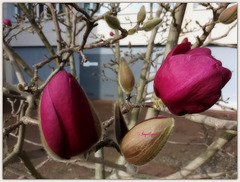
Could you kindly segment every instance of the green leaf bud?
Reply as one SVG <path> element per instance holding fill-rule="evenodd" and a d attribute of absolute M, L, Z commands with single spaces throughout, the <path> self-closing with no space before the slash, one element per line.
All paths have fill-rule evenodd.
<path fill-rule="evenodd" d="M 136 33 L 137 30 L 134 28 L 128 30 L 128 35 L 134 35 L 132 34 Z"/>
<path fill-rule="evenodd" d="M 155 18 L 151 20 L 150 20 L 143 24 L 142 30 L 143 29 L 145 31 L 150 31 L 151 30 L 159 24 L 162 20 L 161 18 Z"/>
<path fill-rule="evenodd" d="M 146 15 L 146 12 L 144 4 L 140 9 L 137 15 L 137 22 L 140 24 L 142 24 L 145 19 Z"/>
<path fill-rule="evenodd" d="M 113 16 L 108 14 L 107 13 L 104 17 L 105 20 L 110 28 L 115 29 L 119 29 L 120 27 L 120 21 L 118 20 L 119 19 Z"/>

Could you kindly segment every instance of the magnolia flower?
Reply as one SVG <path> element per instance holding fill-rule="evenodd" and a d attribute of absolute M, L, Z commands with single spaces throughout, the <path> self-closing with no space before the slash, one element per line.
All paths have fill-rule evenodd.
<path fill-rule="evenodd" d="M 41 137 L 46 150 L 55 158 L 69 158 L 77 154 L 82 153 L 86 151 L 97 142 L 100 136 L 100 126 L 96 116 L 91 107 L 85 94 L 83 90 L 74 77 L 70 74 L 65 71 L 60 71 L 52 78 L 45 88 L 42 95 L 40 109 L 41 125 L 40 129 L 41 133 Z"/>
<path fill-rule="evenodd" d="M 183 115 L 189 113 L 197 113 L 202 112 L 206 110 L 212 106 L 217 102 L 221 95 L 221 90 L 230 79 L 232 74 L 231 71 L 226 68 L 222 67 L 222 63 L 211 55 L 211 50 L 207 48 L 195 48 L 191 50 L 191 44 L 186 37 L 182 44 L 176 46 L 167 56 L 165 60 L 157 72 L 154 81 L 154 90 L 157 97 L 161 98 L 164 103 L 173 114 L 179 115 Z"/>
<path fill-rule="evenodd" d="M 12 26 L 11 20 L 6 18 L 7 19 L 3 19 L 3 25 L 6 26 Z"/>

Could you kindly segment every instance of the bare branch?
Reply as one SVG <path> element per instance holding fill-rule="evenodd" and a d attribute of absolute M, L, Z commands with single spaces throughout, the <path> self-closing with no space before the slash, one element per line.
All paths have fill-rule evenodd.
<path fill-rule="evenodd" d="M 31 13 L 27 8 L 24 3 L 19 3 L 19 6 L 26 16 L 31 24 L 34 30 L 35 30 L 39 37 L 42 41 L 44 45 L 45 45 L 51 56 L 54 56 L 55 54 L 55 53 L 51 45 L 46 37 L 39 26 L 38 25 L 34 18 L 31 14 Z M 58 60 L 55 60 L 55 64 L 58 65 Z"/>
<path fill-rule="evenodd" d="M 14 159 L 16 158 L 14 157 L 17 157 L 21 151 L 23 146 L 23 143 L 25 135 L 25 125 L 20 125 L 19 128 L 19 133 L 18 140 L 15 146 L 14 147 L 13 151 L 5 158 L 3 160 L 3 167 L 5 167 Z"/>
<path fill-rule="evenodd" d="M 22 73 L 13 54 L 12 53 L 10 47 L 6 44 L 7 43 L 3 41 L 3 45 L 2 43 L 4 51 L 6 51 L 7 54 L 14 69 L 18 80 L 20 84 L 25 85 L 26 85 L 26 83 L 25 78 L 24 78 Z"/>
<path fill-rule="evenodd" d="M 23 162 L 24 164 L 31 174 L 33 176 L 37 179 L 43 179 L 43 177 L 41 175 L 36 169 L 29 158 L 25 151 L 22 150 L 19 154 L 19 156 Z"/>
<path fill-rule="evenodd" d="M 85 10 L 81 8 L 75 3 L 67 3 L 67 5 L 69 5 L 73 7 L 78 11 L 82 13 L 86 18 L 90 20 L 92 18 Z"/>
<path fill-rule="evenodd" d="M 207 38 L 210 33 L 215 26 L 217 20 L 220 14 L 225 10 L 229 3 L 221 3 L 218 8 L 215 9 L 212 7 L 209 8 L 212 9 L 213 13 L 213 17 L 209 24 L 205 25 L 207 26 L 202 26 L 202 28 L 203 32 L 201 36 L 196 38 L 196 42 L 192 45 L 192 49 L 198 47 L 202 46 L 204 42 Z"/>
<path fill-rule="evenodd" d="M 193 114 L 189 115 L 185 115 L 184 117 L 194 122 L 205 124 L 209 126 L 213 127 L 217 129 L 226 129 L 237 130 L 237 121 L 227 120 L 219 119 L 212 117 L 207 116 L 200 114 Z"/>
<path fill-rule="evenodd" d="M 57 51 L 60 52 L 62 45 L 63 40 L 61 34 L 61 30 L 59 26 L 57 14 L 56 13 L 56 9 L 54 7 L 52 3 L 46 3 L 46 4 L 49 8 L 51 12 L 53 21 L 55 28 L 56 32 L 57 44 Z"/>
<path fill-rule="evenodd" d="M 228 31 L 226 32 L 220 36 L 213 38 L 211 36 L 211 32 L 209 35 L 208 40 L 201 46 L 204 47 L 210 44 L 215 44 L 215 45 L 220 43 L 213 42 L 215 41 L 223 38 L 227 36 L 228 36 L 228 35 L 235 26 L 236 28 L 237 23 L 237 21 L 235 24 L 228 28 L 230 29 L 226 30 Z M 222 45 L 224 45 L 223 43 Z"/>

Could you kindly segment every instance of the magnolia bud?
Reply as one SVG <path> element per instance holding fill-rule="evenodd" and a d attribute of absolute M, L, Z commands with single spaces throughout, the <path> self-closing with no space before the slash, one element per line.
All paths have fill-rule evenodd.
<path fill-rule="evenodd" d="M 124 137 L 121 144 L 121 150 L 126 160 L 130 163 L 137 165 L 142 165 L 148 162 L 154 158 L 159 152 L 163 147 L 167 140 L 174 126 L 174 119 L 172 118 L 159 117 L 157 118 L 152 118 L 148 120 L 141 122 L 132 128 Z"/>
<path fill-rule="evenodd" d="M 128 30 L 128 35 L 134 35 L 132 34 L 136 33 L 137 30 L 134 28 Z"/>
<path fill-rule="evenodd" d="M 11 20 L 9 19 L 3 19 L 3 25 L 7 27 L 11 27 L 12 25 Z"/>
<path fill-rule="evenodd" d="M 111 30 L 110 35 L 110 36 L 114 36 L 114 34 Z"/>
<path fill-rule="evenodd" d="M 139 24 L 143 23 L 144 19 L 145 21 L 146 13 L 145 6 L 143 5 L 140 9 L 137 15 L 137 21 Z"/>
<path fill-rule="evenodd" d="M 219 18 L 219 22 L 223 23 L 224 24 L 229 24 L 233 22 L 233 21 L 237 19 L 237 5 L 238 4 L 234 5 L 226 9 L 220 14 Z"/>
<path fill-rule="evenodd" d="M 126 94 L 127 98 L 130 95 L 134 87 L 135 83 L 135 79 L 131 69 L 130 68 L 128 64 L 124 58 L 121 58 L 120 62 L 120 66 L 119 70 L 118 79 L 120 85 L 122 89 Z"/>
<path fill-rule="evenodd" d="M 131 49 L 131 45 L 132 46 L 130 41 L 129 40 L 128 47 L 130 49 Z"/>
<path fill-rule="evenodd" d="M 120 23 L 118 19 L 118 18 L 115 17 L 111 15 L 107 14 L 104 16 L 104 18 L 110 28 L 115 29 L 119 29 L 120 27 Z"/>
<path fill-rule="evenodd" d="M 160 18 L 155 18 L 151 20 L 150 20 L 143 24 L 142 30 L 143 29 L 145 31 L 150 31 L 151 30 L 161 22 L 163 20 Z"/>
<path fill-rule="evenodd" d="M 75 155 L 80 154 L 86 152 L 95 145 L 98 141 L 101 135 L 101 124 L 96 114 L 84 91 L 73 76 L 65 71 L 61 70 L 50 80 L 44 89 L 41 99 L 40 110 L 40 130 L 42 142 L 44 147 L 49 154 L 54 158 L 59 159 L 63 158 L 68 159 Z"/>
<path fill-rule="evenodd" d="M 17 89 L 20 91 L 24 91 L 24 86 L 23 85 L 19 83 L 18 85 L 17 83 Z"/>
<path fill-rule="evenodd" d="M 128 62 L 132 64 L 136 62 L 136 59 L 132 59 Z"/>

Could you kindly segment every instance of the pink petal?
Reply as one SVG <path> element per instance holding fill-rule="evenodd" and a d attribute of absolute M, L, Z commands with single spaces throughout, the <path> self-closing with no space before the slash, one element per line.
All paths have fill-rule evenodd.
<path fill-rule="evenodd" d="M 165 60 L 165 61 L 167 60 L 172 56 L 180 54 L 184 54 L 188 52 L 191 48 L 191 43 L 187 41 L 189 40 L 186 38 L 185 38 L 183 43 L 180 44 L 175 47 L 170 51 Z"/>
<path fill-rule="evenodd" d="M 64 147 L 63 139 L 62 130 L 56 111 L 54 107 L 51 99 L 49 95 L 49 92 L 48 85 L 47 85 L 44 90 L 41 101 L 40 116 L 41 114 L 41 125 L 43 133 L 45 137 L 45 139 L 48 145 L 52 150 L 52 151 L 61 156 L 62 154 L 63 156 L 63 150 L 62 150 Z"/>
<path fill-rule="evenodd" d="M 212 57 L 211 52 L 212 51 L 208 48 L 203 47 L 201 48 L 195 48 L 187 52 L 186 55 L 195 55 L 204 56 L 208 56 Z"/>

